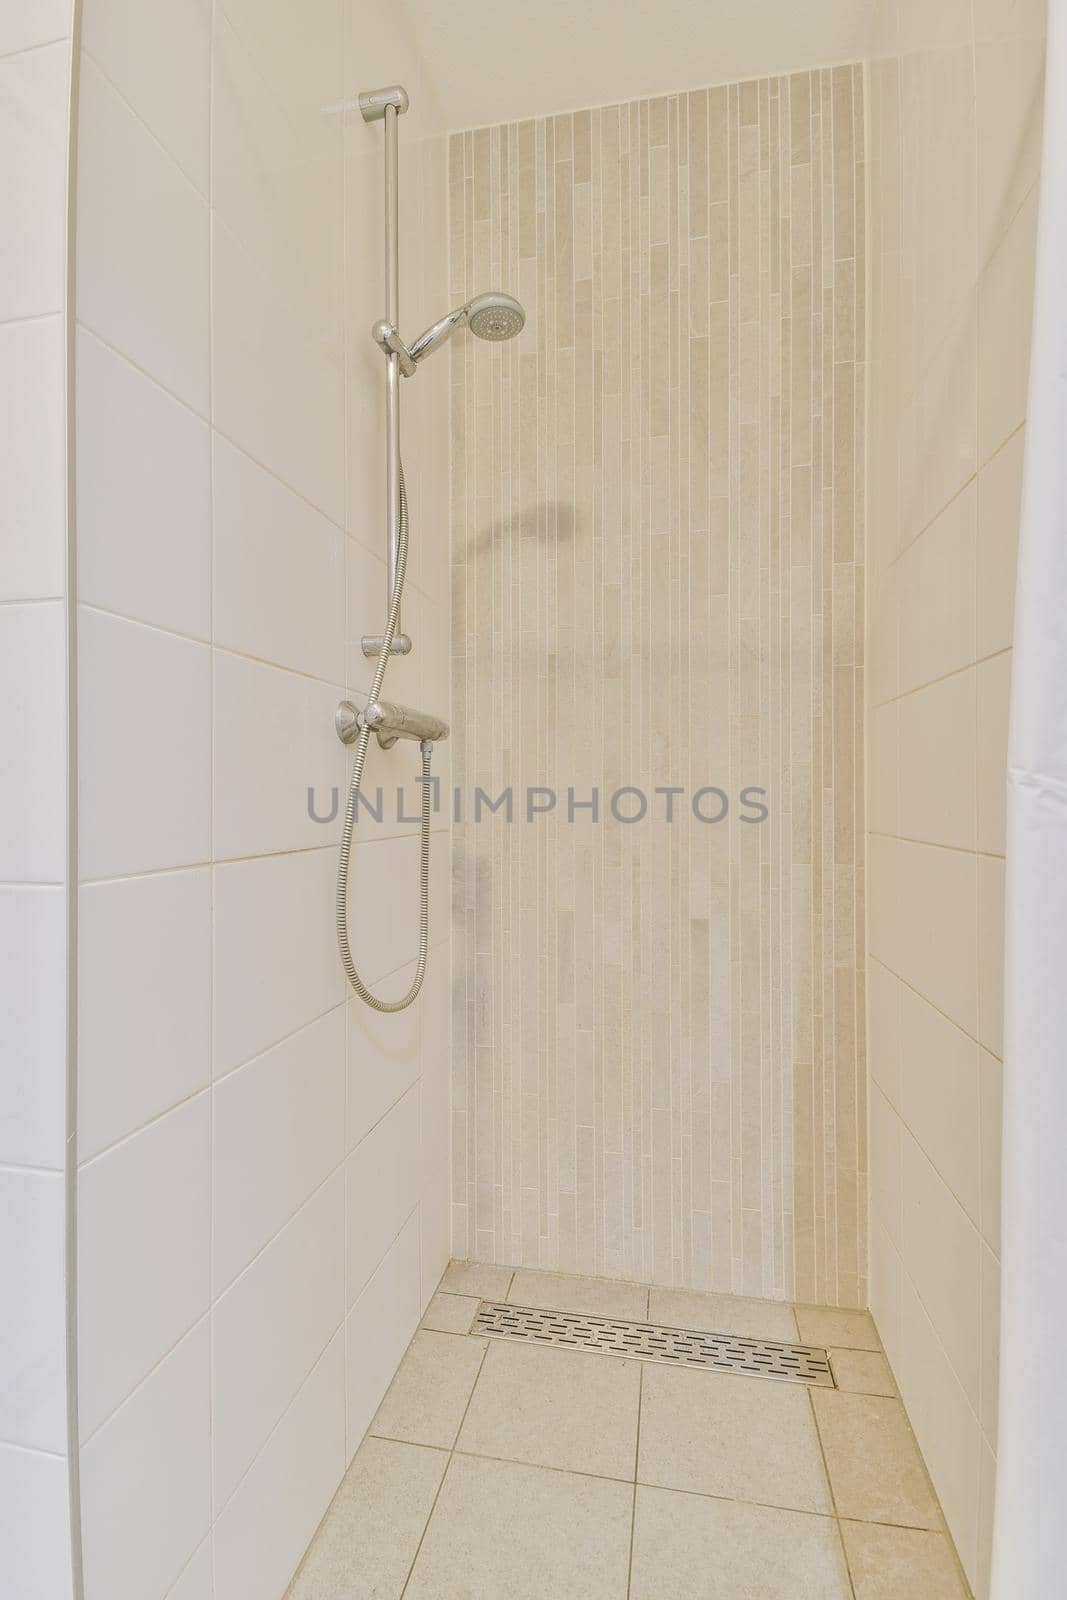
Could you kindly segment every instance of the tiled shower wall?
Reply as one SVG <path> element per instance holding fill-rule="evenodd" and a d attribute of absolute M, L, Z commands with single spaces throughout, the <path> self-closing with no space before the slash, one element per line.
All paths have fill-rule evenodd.
<path fill-rule="evenodd" d="M 350 996 L 335 946 L 333 902 L 340 822 L 310 819 L 308 786 L 324 818 L 352 760 L 332 729 L 337 699 L 367 692 L 372 671 L 358 640 L 381 628 L 386 600 L 382 359 L 368 332 L 384 305 L 382 125 L 367 126 L 352 103 L 360 89 L 401 80 L 413 103 L 401 126 L 403 309 L 408 329 L 438 315 L 445 290 L 445 148 L 433 91 L 396 8 L 382 0 L 321 0 L 312 7 L 251 0 L 84 0 L 77 192 L 77 530 L 80 650 L 79 1398 L 86 1600 L 267 1600 L 283 1593 L 448 1259 L 447 831 L 434 832 L 430 971 L 418 1006 L 382 1019 Z M 410 491 L 421 539 L 404 615 L 416 648 L 388 682 L 400 699 L 447 710 L 447 380 L 443 362 L 405 392 Z M 388 995 L 406 984 L 418 941 L 418 828 L 394 821 L 361 833 L 352 853 L 352 945 L 367 979 Z M 419 767 L 411 745 L 368 757 L 368 782 L 392 787 Z"/>
<path fill-rule="evenodd" d="M 3 197 L 3 244 L 0 248 L 0 844 L 0 1487 L 0 1594 L 27 1600 L 69 1600 L 72 1590 L 67 1447 L 65 1216 L 67 1017 L 67 508 L 66 504 L 67 338 L 66 226 L 72 18 L 70 0 L 6 0 L 0 8 L 0 193 Z"/>
<path fill-rule="evenodd" d="M 451 299 L 497 285 L 521 295 L 529 315 L 524 335 L 503 347 L 457 341 L 452 350 L 453 686 L 456 773 L 464 809 L 454 834 L 453 1254 L 849 1306 L 866 1303 L 862 736 L 864 192 L 862 71 L 847 66 L 456 134 L 449 150 Z M 624 785 L 650 795 L 648 816 L 630 826 L 614 819 L 609 800 Z M 689 800 L 704 785 L 723 789 L 730 809 L 720 823 L 696 821 Z M 511 785 L 516 813 L 472 815 L 476 785 L 494 798 Z M 557 809 L 526 822 L 526 786 L 555 789 Z M 754 824 L 738 798 L 747 786 L 766 790 L 767 820 Z M 580 804 L 599 789 L 600 812 L 568 811 L 568 788 Z M 672 823 L 657 788 L 678 787 Z"/>
<path fill-rule="evenodd" d="M 980 1597 L 988 1592 L 997 1420 L 1000 1278 L 1000 1153 L 1006 753 L 1017 539 L 1024 442 L 1042 113 L 1045 0 L 959 0 L 934 8 L 915 0 L 880 0 L 870 74 L 871 176 L 870 732 L 871 1306 L 969 1578 Z"/>

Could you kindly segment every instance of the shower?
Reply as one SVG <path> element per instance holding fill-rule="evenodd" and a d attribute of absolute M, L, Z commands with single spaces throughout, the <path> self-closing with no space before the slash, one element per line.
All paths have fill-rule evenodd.
<path fill-rule="evenodd" d="M 340 847 L 335 913 L 339 952 L 352 988 L 367 1005 L 380 1012 L 402 1011 L 416 999 L 425 977 L 428 943 L 428 899 L 432 750 L 434 742 L 448 738 L 448 724 L 430 713 L 382 700 L 381 694 L 391 654 L 408 654 L 413 643 L 401 628 L 401 610 L 409 547 L 409 517 L 400 446 L 399 378 L 414 376 L 420 362 L 444 344 L 457 329 L 466 326 L 476 337 L 497 343 L 515 337 L 526 323 L 522 304 L 503 292 L 480 293 L 430 326 L 409 347 L 399 334 L 398 117 L 408 109 L 409 99 L 403 87 L 393 86 L 361 94 L 358 102 L 365 121 L 385 121 L 385 205 L 386 317 L 371 328 L 372 336 L 386 357 L 388 572 L 387 624 L 382 634 L 362 638 L 363 654 L 378 661 L 367 705 L 361 710 L 346 699 L 338 706 L 334 725 L 343 743 L 356 745 Z M 351 951 L 348 921 L 348 887 L 353 836 L 369 741 L 373 732 L 384 750 L 401 738 L 418 741 L 422 758 L 420 838 L 420 912 L 417 967 L 409 990 L 391 1002 L 374 994 L 360 976 Z"/>

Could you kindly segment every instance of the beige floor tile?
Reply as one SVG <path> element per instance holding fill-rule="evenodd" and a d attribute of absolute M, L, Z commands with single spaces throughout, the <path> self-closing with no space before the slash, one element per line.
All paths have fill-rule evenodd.
<path fill-rule="evenodd" d="M 643 1483 L 800 1510 L 829 1513 L 832 1505 L 806 1388 L 778 1381 L 675 1370 L 650 1364 L 644 1367 L 638 1477 Z"/>
<path fill-rule="evenodd" d="M 465 1334 L 469 1331 L 480 1302 L 477 1297 L 438 1292 L 432 1298 L 420 1325 L 425 1329 L 444 1332 Z"/>
<path fill-rule="evenodd" d="M 513 1268 L 474 1263 L 453 1261 L 449 1264 L 438 1287 L 438 1292 L 443 1292 L 496 1300 L 505 1300 L 513 1275 Z"/>
<path fill-rule="evenodd" d="M 405 1600 L 626 1600 L 633 1489 L 627 1484 L 513 1463 L 456 1455 L 451 1463 L 405 1594 Z"/>
<path fill-rule="evenodd" d="M 636 1503 L 630 1600 L 853 1600 L 836 1522 L 828 1518 L 639 1486 Z"/>
<path fill-rule="evenodd" d="M 359 1449 L 287 1594 L 287 1600 L 399 1600 L 449 1459 L 445 1451 L 368 1437 Z"/>
<path fill-rule="evenodd" d="M 373 1434 L 414 1443 L 452 1448 L 485 1353 L 485 1341 L 420 1329 L 416 1333 L 370 1427 Z"/>
<path fill-rule="evenodd" d="M 857 1349 L 880 1352 L 882 1347 L 873 1320 L 868 1312 L 834 1308 L 802 1306 L 797 1305 L 795 1310 L 801 1340 L 809 1344 L 828 1347 Z"/>
<path fill-rule="evenodd" d="M 721 1294 L 707 1294 L 690 1291 L 652 1288 L 650 1298 L 649 1321 L 674 1326 L 746 1337 L 761 1338 L 792 1343 L 798 1339 L 796 1323 L 790 1304 Z"/>
<path fill-rule="evenodd" d="M 841 1529 L 857 1600 L 941 1600 L 969 1600 L 968 1591 L 960 1575 L 957 1563 L 946 1538 L 940 1533 L 862 1523 L 842 1522 Z"/>
<path fill-rule="evenodd" d="M 609 1280 L 518 1269 L 515 1273 L 508 1296 L 509 1302 L 517 1305 L 630 1319 L 644 1320 L 647 1312 L 648 1289 L 642 1286 Z"/>
<path fill-rule="evenodd" d="M 572 1471 L 633 1480 L 635 1467 L 641 1366 L 637 1362 L 602 1355 L 492 1340 L 457 1442 L 458 1450 Z"/>
<path fill-rule="evenodd" d="M 924 1528 L 939 1528 L 939 1512 L 903 1406 L 898 1400 L 814 1389 L 811 1393 L 838 1514 L 846 1518 Z"/>
<path fill-rule="evenodd" d="M 853 1392 L 886 1397 L 896 1397 L 898 1392 L 889 1365 L 884 1356 L 874 1352 L 858 1350 L 830 1350 L 830 1360 L 838 1388 L 845 1392 Z"/>

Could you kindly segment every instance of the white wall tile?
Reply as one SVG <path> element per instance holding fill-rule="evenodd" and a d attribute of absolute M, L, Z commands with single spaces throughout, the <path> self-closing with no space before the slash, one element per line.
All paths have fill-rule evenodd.
<path fill-rule="evenodd" d="M 61 316 L 0 326 L 0 480 L 4 485 L 4 513 L 0 542 L 0 600 L 37 599 L 62 595 L 66 587 L 66 474 L 65 331 Z"/>
<path fill-rule="evenodd" d="M 211 467 L 208 425 L 142 373 L 85 330 L 79 330 L 77 347 L 78 511 L 79 594 L 80 601 L 197 638 L 209 638 L 211 623 Z"/>
<path fill-rule="evenodd" d="M 265 283 L 285 306 L 287 327 L 312 343 L 340 351 L 343 270 L 342 241 L 342 144 L 344 117 L 323 107 L 336 107 L 342 96 L 340 0 L 319 0 L 314 26 L 301 25 L 294 13 L 247 8 L 239 18 L 216 10 L 212 141 L 213 201 L 218 219 L 259 268 Z"/>
<path fill-rule="evenodd" d="M 66 1448 L 65 1208 L 63 1175 L 0 1169 L 0 1265 L 5 1289 L 0 1307 L 0 1439 L 10 1443 L 61 1454 Z"/>
<path fill-rule="evenodd" d="M 381 553 L 370 551 L 357 539 L 347 539 L 345 549 L 347 601 L 348 682 L 369 693 L 376 666 L 374 659 L 365 657 L 361 647 L 362 637 L 381 634 L 387 620 L 387 582 L 385 558 L 386 543 L 384 531 L 381 536 Z M 391 696 L 401 700 L 400 685 L 402 675 L 411 675 L 411 664 L 399 657 L 397 663 L 390 663 L 387 679 Z M 409 625 L 405 610 L 401 617 L 405 627 Z M 394 668 L 400 665 L 400 674 L 396 675 L 394 688 Z"/>
<path fill-rule="evenodd" d="M 912 736 L 900 740 L 901 791 L 911 802 L 900 831 L 921 827 L 950 851 L 869 841 L 869 927 L 912 987 L 900 991 L 906 1249 L 903 1264 L 887 1247 L 885 1194 L 872 1190 L 872 1305 L 969 1581 L 988 1600 L 996 1426 L 995 1341 L 999 1294 L 1003 873 L 1006 728 L 1023 460 L 1046 15 L 1044 0 L 976 0 L 939 8 L 886 0 L 876 8 L 877 54 L 867 76 L 872 244 L 870 422 L 873 543 L 891 549 L 897 510 L 877 485 L 895 479 L 912 495 L 902 516 L 911 537 L 942 495 L 977 475 L 900 557 L 896 596 L 871 609 L 869 681 L 881 696 L 899 663 L 899 689 L 920 691 L 899 704 Z M 947 812 L 930 777 L 965 765 L 973 745 L 973 838 Z M 885 1015 L 871 986 L 871 1060 L 880 1061 L 874 1033 Z M 973 679 L 974 699 L 953 695 L 947 685 Z"/>
<path fill-rule="evenodd" d="M 903 1229 L 902 1210 L 902 1125 L 900 1117 L 876 1085 L 872 1091 L 870 1103 L 870 1173 L 872 1218 L 882 1227 L 897 1250 L 902 1248 Z"/>
<path fill-rule="evenodd" d="M 412 1216 L 353 1306 L 346 1323 L 347 1377 L 347 1458 L 351 1460 L 390 1382 L 421 1315 L 419 1232 L 418 1218 Z"/>
<path fill-rule="evenodd" d="M 72 20 L 72 0 L 8 0 L 0 17 L 0 56 L 32 48 L 61 38 L 69 34 Z"/>
<path fill-rule="evenodd" d="M 41 604 L 0 606 L 0 679 L 6 687 L 0 701 L 0 742 L 7 772 L 18 775 L 18 781 L 0 784 L 0 881 L 60 882 L 65 875 L 65 703 L 65 628 L 62 602 L 54 601 Z"/>
<path fill-rule="evenodd" d="M 89 1437 L 209 1307 L 209 1281 L 211 1122 L 209 1097 L 201 1094 L 81 1169 L 79 1177 L 79 1407 L 83 1438 Z"/>
<path fill-rule="evenodd" d="M 997 1439 L 1000 1345 L 1001 1276 L 1000 1262 L 986 1243 L 980 1245 L 981 1310 L 980 1327 L 980 1367 L 979 1418 L 989 1441 L 996 1449 Z"/>
<path fill-rule="evenodd" d="M 979 259 L 986 261 L 1039 174 L 1043 116 L 1044 45 L 1047 8 L 1043 0 L 977 0 L 974 7 L 977 146 L 979 181 Z"/>
<path fill-rule="evenodd" d="M 217 1302 L 212 1313 L 214 1502 L 217 1510 L 224 1505 L 344 1319 L 345 1183 L 340 1169 L 311 1198 Z"/>
<path fill-rule="evenodd" d="M 79 608 L 79 758 L 80 864 L 83 878 L 99 878 L 205 862 L 210 853 L 210 774 L 211 770 L 210 699 L 211 664 L 209 647 L 116 617 Z"/>
<path fill-rule="evenodd" d="M 258 1600 L 283 1593 L 343 1475 L 345 1464 L 343 1413 L 344 1399 L 344 1336 L 338 1332 L 217 1521 L 215 1533 L 215 1600 Z"/>
<path fill-rule="evenodd" d="M 381 1120 L 353 1151 L 347 1161 L 348 1253 L 348 1306 L 355 1302 L 417 1205 L 422 1175 L 419 1094 L 416 1086 Z"/>
<path fill-rule="evenodd" d="M 1005 863 L 1003 859 L 981 856 L 977 862 L 978 906 L 977 911 L 978 933 L 978 1004 L 977 1035 L 984 1046 L 997 1057 L 1003 1057 Z"/>
<path fill-rule="evenodd" d="M 448 962 L 440 958 L 429 965 L 422 998 L 422 1074 L 420 1092 L 422 1184 L 419 1215 L 420 1223 L 422 1303 L 424 1308 L 438 1284 L 451 1255 L 449 1201 L 451 1177 L 451 1036 L 452 978 Z"/>
<path fill-rule="evenodd" d="M 980 1241 L 976 1230 L 916 1142 L 905 1134 L 902 1149 L 903 1204 L 903 1236 L 902 1259 L 972 1407 L 977 1414 L 979 1400 L 980 1298 Z"/>
<path fill-rule="evenodd" d="M 85 1161 L 204 1087 L 211 1078 L 211 870 L 205 868 L 86 885 L 80 890 L 79 981 L 79 1155 Z"/>
<path fill-rule="evenodd" d="M 890 1104 L 899 1108 L 900 1103 L 901 1055 L 900 1021 L 901 987 L 898 978 L 878 961 L 873 961 L 868 972 L 868 1056 L 872 1081 L 878 1085 Z"/>
<path fill-rule="evenodd" d="M 897 847 L 898 913 L 901 941 L 897 956 L 899 975 L 966 1031 L 976 1035 L 978 1016 L 977 965 L 978 879 L 976 858 L 968 853 L 901 841 Z"/>
<path fill-rule="evenodd" d="M 416 833 L 403 837 L 356 841 L 351 854 L 349 881 L 349 933 L 353 959 L 365 981 L 377 985 L 389 973 L 389 982 L 381 985 L 381 995 L 388 999 L 405 991 L 399 969 L 408 964 L 417 951 L 417 910 L 419 903 L 419 843 Z M 393 916 L 367 916 L 366 908 L 394 907 Z M 412 908 L 411 912 L 394 913 L 398 908 Z"/>
<path fill-rule="evenodd" d="M 900 1000 L 901 1084 L 900 1110 L 905 1122 L 976 1227 L 980 1224 L 981 1179 L 978 1044 L 913 990 L 902 985 Z"/>
<path fill-rule="evenodd" d="M 1016 580 L 1016 571 L 1025 433 L 1019 429 L 981 470 L 978 483 L 977 627 L 976 654 L 980 659 L 1008 647 L 1012 642 Z"/>
<path fill-rule="evenodd" d="M 77 251 L 78 318 L 200 414 L 207 415 L 209 392 L 209 227 L 207 202 L 88 58 L 82 64 L 79 116 L 78 224 Z"/>
<path fill-rule="evenodd" d="M 334 718 L 342 688 L 216 649 L 214 672 L 214 714 L 215 736 L 213 772 L 214 845 L 216 860 L 320 847 L 339 841 L 344 810 L 342 787 L 346 783 L 348 756 L 335 731 Z M 314 816 L 308 801 L 308 788 L 314 790 Z"/>
<path fill-rule="evenodd" d="M 1006 847 L 1007 763 L 1009 707 L 1011 680 L 1011 651 L 1005 651 L 977 666 L 977 756 L 976 779 L 977 801 L 977 848 L 984 852 L 1003 855 Z"/>
<path fill-rule="evenodd" d="M 898 704 L 899 724 L 898 778 L 900 798 L 899 831 L 903 837 L 963 849 L 974 849 L 976 833 L 976 669 L 967 669 L 905 696 Z"/>
<path fill-rule="evenodd" d="M 65 963 L 66 959 L 65 894 L 60 887 L 7 887 L 0 888 L 0 1016 L 4 1018 L 5 1064 L 0 1079 L 0 1163 L 62 1169 L 65 1149 L 66 1043 Z"/>
<path fill-rule="evenodd" d="M 166 1594 L 208 1531 L 210 1512 L 210 1415 L 209 1332 L 205 1317 L 97 1433 L 82 1446 L 82 1483 L 85 1600 L 145 1600 L 145 1596 Z"/>
<path fill-rule="evenodd" d="M 214 641 L 238 652 L 338 684 L 345 682 L 344 637 L 343 533 L 311 505 L 219 436 L 214 448 Z"/>
<path fill-rule="evenodd" d="M 978 411 L 980 461 L 984 464 L 1024 419 L 1026 411 L 1033 301 L 1038 199 L 1036 188 L 1031 191 L 985 268 L 979 287 L 979 378 Z"/>
<path fill-rule="evenodd" d="M 24 1450 L 0 1442 L 0 1548 L 3 1552 L 5 1585 L 10 1585 L 9 1593 L 20 1600 L 72 1600 L 73 1586 L 70 1562 L 68 1468 L 64 1457 Z"/>
<path fill-rule="evenodd" d="M 215 224 L 212 269 L 214 316 L 214 417 L 218 428 L 338 525 L 343 525 L 345 500 L 344 399 L 341 363 L 337 347 L 309 339 L 287 316 L 285 299 L 267 282 L 265 265 L 248 255 L 222 224 Z"/>
<path fill-rule="evenodd" d="M 984 1437 L 979 1446 L 979 1479 L 977 1552 L 974 1591 L 977 1600 L 990 1600 L 992 1554 L 996 1481 L 996 1457 Z"/>
<path fill-rule="evenodd" d="M 214 978 L 215 1068 L 217 1075 L 258 1054 L 339 1003 L 344 997 L 344 974 L 336 954 L 333 914 L 337 853 L 325 850 L 220 865 L 215 870 L 215 935 Z"/>
<path fill-rule="evenodd" d="M 984 1238 L 999 1257 L 1001 1246 L 1001 1166 L 1003 1071 L 1001 1062 L 986 1050 L 979 1052 L 979 1070 L 982 1182 L 980 1225 Z"/>
<path fill-rule="evenodd" d="M 903 1346 L 901 1310 L 903 1275 L 903 1269 L 899 1254 L 885 1226 L 877 1218 L 872 1218 L 870 1271 L 871 1275 L 870 1308 L 880 1334 L 886 1354 L 895 1372 L 899 1371 Z"/>
<path fill-rule="evenodd" d="M 66 170 L 70 48 L 66 43 L 56 43 L 0 61 L 0 191 L 4 196 L 5 227 L 9 241 L 18 240 L 18 248 L 6 248 L 0 258 L 0 322 L 60 311 L 65 303 Z"/>
<path fill-rule="evenodd" d="M 981 1430 L 975 1414 L 930 1319 L 906 1272 L 901 1279 L 902 1304 L 900 1350 L 892 1365 L 922 1453 L 936 1485 L 939 1498 L 965 1571 L 972 1580 L 975 1572 L 979 1514 L 978 1489 Z"/>
<path fill-rule="evenodd" d="M 972 483 L 902 555 L 899 565 L 899 656 L 900 688 L 904 692 L 972 664 L 975 653 L 975 550 L 977 519 L 977 490 Z"/>
<path fill-rule="evenodd" d="M 212 1546 L 209 1538 L 194 1555 L 173 1588 L 167 1592 L 166 1600 L 214 1600 L 214 1584 L 212 1566 Z"/>
<path fill-rule="evenodd" d="M 339 1007 L 221 1080 L 214 1093 L 213 1171 L 214 1291 L 220 1293 L 343 1159 L 345 1102 L 345 1011 Z"/>
<path fill-rule="evenodd" d="M 350 1151 L 419 1078 L 422 1068 L 420 1040 L 430 968 L 419 1000 L 403 1012 L 392 1014 L 378 1013 L 354 996 L 347 1004 L 347 1147 Z M 415 969 L 413 964 L 403 969 L 402 980 L 409 985 Z"/>
<path fill-rule="evenodd" d="M 87 0 L 82 25 L 82 44 L 204 196 L 208 195 L 209 178 L 211 0 Z"/>

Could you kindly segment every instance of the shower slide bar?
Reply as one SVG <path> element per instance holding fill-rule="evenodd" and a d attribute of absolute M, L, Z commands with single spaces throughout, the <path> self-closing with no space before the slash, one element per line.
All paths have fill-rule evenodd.
<path fill-rule="evenodd" d="M 385 137 L 385 211 L 386 321 L 394 329 L 399 322 L 399 222 L 398 189 L 399 176 L 398 117 L 409 110 L 409 98 L 403 86 L 395 85 L 360 94 L 358 103 L 365 122 L 383 121 Z M 388 614 L 392 612 L 397 576 L 401 498 L 400 423 L 400 358 L 398 352 L 387 352 L 386 409 L 386 471 L 389 538 L 388 545 Z M 410 637 L 403 631 L 398 610 L 395 636 L 391 645 L 391 653 L 407 655 L 412 647 Z M 383 635 L 363 637 L 362 648 L 365 656 L 376 659 L 382 651 Z"/>

